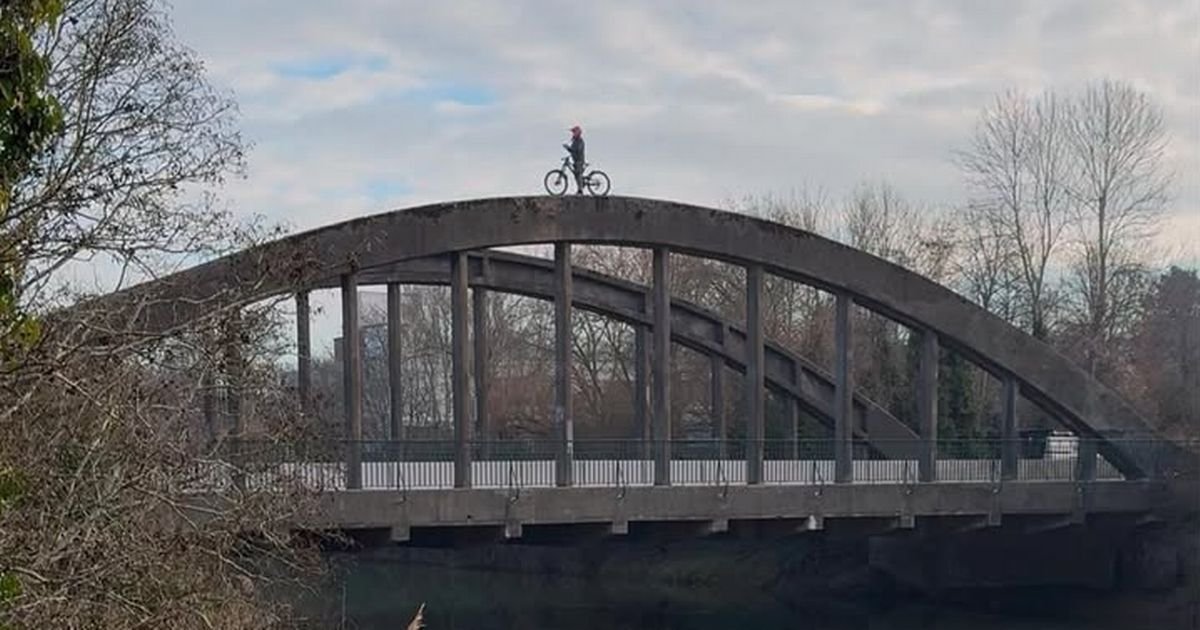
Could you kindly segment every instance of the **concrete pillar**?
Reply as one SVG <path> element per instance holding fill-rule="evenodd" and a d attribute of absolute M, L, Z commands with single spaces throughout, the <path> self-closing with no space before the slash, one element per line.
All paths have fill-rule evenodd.
<path fill-rule="evenodd" d="M 356 271 L 341 276 L 343 371 L 343 394 L 345 417 L 344 437 L 346 441 L 346 485 L 348 489 L 361 489 L 361 453 L 363 402 L 363 369 L 357 284 L 358 280 Z"/>
<path fill-rule="evenodd" d="M 473 356 L 475 403 L 475 422 L 477 439 L 481 441 L 479 451 L 481 457 L 488 459 L 491 455 L 491 442 L 495 437 L 488 408 L 490 382 L 489 347 L 489 339 L 487 321 L 488 297 L 486 289 L 476 287 L 471 290 L 472 296 L 472 328 L 474 351 Z"/>
<path fill-rule="evenodd" d="M 1006 480 L 1014 480 L 1018 478 L 1019 456 L 1017 405 L 1019 389 L 1016 379 L 1010 375 L 1005 375 L 1003 385 L 1003 410 L 1001 444 L 1001 479 Z"/>
<path fill-rule="evenodd" d="M 1076 480 L 1087 482 L 1096 480 L 1098 452 L 1098 446 L 1097 439 L 1091 436 L 1081 435 L 1078 438 L 1077 447 Z"/>
<path fill-rule="evenodd" d="M 834 437 L 835 483 L 848 483 L 853 481 L 853 417 L 852 413 L 853 409 L 852 330 L 851 311 L 852 299 L 848 294 L 838 293 L 836 297 L 835 328 L 835 364 L 834 368 L 835 388 L 834 412 L 835 420 Z"/>
<path fill-rule="evenodd" d="M 761 307 L 763 278 L 763 268 L 759 265 L 746 266 L 746 328 L 747 332 L 745 392 L 747 407 L 746 479 L 749 484 L 761 484 L 763 480 L 763 470 L 765 427 L 765 393 L 764 350 Z"/>
<path fill-rule="evenodd" d="M 649 390 L 649 383 L 651 368 L 648 336 L 649 332 L 646 326 L 636 323 L 634 327 L 633 386 L 633 409 L 635 430 L 638 443 L 638 451 L 642 459 L 650 458 L 652 436 L 651 434 Z"/>
<path fill-rule="evenodd" d="M 925 330 L 920 333 L 919 370 L 917 386 L 917 410 L 920 439 L 919 478 L 923 483 L 937 481 L 938 376 L 939 346 L 937 335 L 933 331 Z"/>
<path fill-rule="evenodd" d="M 389 419 L 389 439 L 397 443 L 405 438 L 403 413 L 404 412 L 402 354 L 402 324 L 401 315 L 402 297 L 401 284 L 392 282 L 387 285 L 387 328 L 388 348 L 387 353 L 390 400 Z M 394 451 L 398 454 L 400 450 L 396 443 Z"/>
<path fill-rule="evenodd" d="M 671 331 L 670 310 L 670 270 L 669 249 L 657 246 L 653 251 L 653 317 L 654 321 L 653 340 L 653 417 L 652 428 L 655 456 L 654 485 L 670 485 L 671 434 L 670 399 L 670 375 L 671 371 L 670 350 Z"/>
<path fill-rule="evenodd" d="M 234 453 L 231 459 L 234 469 L 232 481 L 235 487 L 243 490 L 245 478 L 242 472 L 245 454 L 245 446 L 243 442 L 243 425 L 242 398 L 244 370 L 243 358 L 241 350 L 241 337 L 240 314 L 236 312 L 229 318 L 227 325 L 227 335 L 225 340 L 226 370 L 225 412 L 226 420 L 225 426 L 229 433 L 229 441 Z"/>
<path fill-rule="evenodd" d="M 451 255 L 451 306 L 452 410 L 454 418 L 454 449 L 455 453 L 454 488 L 471 488 L 471 469 L 472 463 L 471 442 L 473 425 L 470 408 L 470 371 L 471 351 L 468 333 L 469 302 L 468 297 L 468 257 L 466 252 L 456 252 Z"/>
<path fill-rule="evenodd" d="M 206 447 L 217 443 L 219 436 L 219 422 L 216 414 L 215 385 L 212 367 L 207 367 L 204 372 L 201 381 L 201 401 L 207 439 Z"/>
<path fill-rule="evenodd" d="M 308 291 L 300 291 L 295 295 L 297 315 L 297 393 L 301 414 L 310 417 L 313 411 L 312 404 L 311 337 L 311 322 L 309 296 Z"/>
<path fill-rule="evenodd" d="M 802 455 L 799 440 L 799 432 L 801 416 L 801 410 L 799 402 L 797 398 L 789 394 L 784 394 L 786 409 L 786 423 L 785 432 L 787 443 L 787 447 L 786 451 L 789 459 L 794 460 L 800 459 Z"/>
<path fill-rule="evenodd" d="M 224 348 L 226 365 L 225 404 L 225 427 L 229 432 L 230 436 L 236 440 L 242 438 L 243 428 L 242 401 L 243 377 L 243 359 L 241 350 L 240 329 L 240 317 L 236 313 L 227 320 L 227 328 Z"/>
<path fill-rule="evenodd" d="M 572 329 L 571 325 L 572 305 L 572 273 L 569 243 L 555 243 L 554 254 L 555 357 L 555 397 L 554 420 L 557 440 L 555 486 L 565 487 L 573 484 L 573 419 L 572 396 Z"/>
<path fill-rule="evenodd" d="M 710 415 L 719 458 L 724 460 L 727 456 L 727 416 L 725 408 L 725 381 L 724 377 L 725 367 L 724 357 L 718 354 L 711 354 L 709 358 L 710 368 Z"/>

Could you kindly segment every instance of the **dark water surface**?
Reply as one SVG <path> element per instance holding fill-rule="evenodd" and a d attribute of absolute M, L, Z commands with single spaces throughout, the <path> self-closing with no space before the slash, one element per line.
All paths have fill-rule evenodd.
<path fill-rule="evenodd" d="M 639 630 L 755 628 L 814 630 L 1079 630 L 1086 628 L 1106 630 L 1149 628 L 1165 630 L 1162 625 L 1141 625 L 1127 621 L 1071 620 L 1066 612 L 1048 605 L 1024 605 L 1018 613 L 974 613 L 961 608 L 921 603 L 879 604 L 821 599 L 799 603 L 729 587 L 711 588 L 703 585 L 649 586 L 631 578 L 617 583 L 583 578 L 459 569 L 377 560 L 349 558 L 341 561 L 335 586 L 322 597 L 326 613 L 345 620 L 343 627 L 367 630 L 403 629 L 421 602 L 426 604 L 426 623 L 431 630 L 579 630 L 622 629 Z"/>

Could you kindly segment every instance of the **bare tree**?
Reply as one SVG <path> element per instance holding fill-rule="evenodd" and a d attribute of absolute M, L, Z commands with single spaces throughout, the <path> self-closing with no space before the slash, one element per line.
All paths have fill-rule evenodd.
<path fill-rule="evenodd" d="M 885 182 L 859 184 L 845 202 L 839 234 L 841 240 L 854 247 L 908 268 L 937 281 L 946 276 L 953 251 L 953 241 L 950 236 L 950 224 L 942 215 L 929 208 L 919 207 L 906 200 L 893 185 Z"/>
<path fill-rule="evenodd" d="M 1067 218 L 1069 188 L 1065 112 L 1060 98 L 1050 91 L 1034 100 L 1014 90 L 1000 94 L 981 114 L 969 147 L 957 154 L 957 161 L 966 175 L 972 191 L 972 199 L 966 211 L 973 230 L 987 230 L 988 234 L 975 236 L 993 255 L 988 262 L 1006 261 L 1014 267 L 1011 272 L 1018 282 L 1020 315 L 1018 322 L 1037 338 L 1046 339 L 1049 334 L 1049 310 L 1054 306 L 1048 280 L 1050 266 L 1062 241 Z M 982 252 L 970 252 L 976 257 Z"/>
<path fill-rule="evenodd" d="M 1096 374 L 1108 358 L 1107 345 L 1129 327 L 1131 311 L 1138 304 L 1137 290 L 1144 285 L 1145 246 L 1156 229 L 1167 200 L 1172 177 L 1163 164 L 1168 141 L 1161 111 L 1146 95 L 1124 83 L 1106 81 L 1089 86 L 1071 106 L 1065 133 L 1072 165 L 1079 175 L 1071 181 L 1074 244 L 1068 288 L 1073 319 L 1082 334 L 1083 356 L 1088 368 Z"/>
<path fill-rule="evenodd" d="M 21 282 L 25 300 L 36 300 L 38 289 L 48 285 L 57 271 L 75 259 L 96 257 L 116 263 L 121 272 L 115 284 L 156 274 L 165 263 L 191 255 L 226 251 L 235 222 L 217 207 L 209 188 L 242 171 L 243 144 L 235 124 L 235 104 L 205 81 L 201 61 L 174 39 L 165 10 L 157 0 L 68 0 L 58 26 L 38 44 L 50 60 L 49 89 L 63 107 L 63 126 L 39 158 L 31 175 L 17 185 L 11 209 L 0 225 L 0 232 L 21 237 L 9 245 L 19 248 L 28 270 Z"/>

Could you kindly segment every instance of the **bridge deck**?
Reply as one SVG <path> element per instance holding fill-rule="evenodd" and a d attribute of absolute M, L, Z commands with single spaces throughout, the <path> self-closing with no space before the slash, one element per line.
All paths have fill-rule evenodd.
<path fill-rule="evenodd" d="M 1087 483 L 1047 482 L 829 485 L 702 486 L 602 488 L 598 487 L 506 489 L 394 490 L 357 490 L 322 493 L 322 516 L 311 526 L 346 530 L 387 529 L 393 540 L 407 540 L 413 528 L 491 527 L 506 538 L 520 537 L 523 527 L 600 525 L 612 533 L 627 533 L 631 524 L 694 523 L 714 534 L 744 524 L 765 525 L 797 532 L 824 528 L 827 520 L 839 525 L 868 523 L 888 529 L 914 527 L 917 519 L 952 520 L 972 528 L 998 526 L 1005 517 L 1040 526 L 1060 526 L 1085 522 L 1088 514 L 1141 514 L 1155 508 L 1155 483 L 1144 481 L 1107 481 Z"/>

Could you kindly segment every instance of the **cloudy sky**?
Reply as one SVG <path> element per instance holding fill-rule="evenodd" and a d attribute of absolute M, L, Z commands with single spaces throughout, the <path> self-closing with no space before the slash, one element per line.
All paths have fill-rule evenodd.
<path fill-rule="evenodd" d="M 916 201 L 951 204 L 965 195 L 949 153 L 964 143 L 978 110 L 1003 88 L 1074 88 L 1088 80 L 1109 77 L 1126 80 L 1149 93 L 1165 108 L 1172 137 L 1172 166 L 1179 174 L 1170 235 L 1200 237 L 1200 0 L 815 2 L 789 0 L 745 2 L 607 0 L 589 3 L 539 1 L 177 0 L 173 11 L 178 36 L 205 60 L 215 83 L 233 91 L 242 108 L 244 129 L 254 144 L 248 178 L 229 187 L 228 196 L 238 209 L 287 220 L 298 229 L 416 203 L 492 195 L 539 193 L 541 175 L 559 160 L 566 127 L 577 122 L 585 127 L 590 159 L 613 176 L 616 192 L 712 204 L 743 195 L 818 186 L 838 196 L 863 179 L 887 179 Z"/>
<path fill-rule="evenodd" d="M 174 19 L 179 37 L 206 61 L 213 82 L 232 91 L 241 105 L 245 132 L 254 144 L 247 180 L 231 183 L 226 196 L 236 209 L 286 221 L 298 229 L 414 204 L 483 196 L 540 193 L 542 173 L 559 162 L 568 125 L 584 126 L 591 161 L 613 176 L 614 192 L 714 205 L 750 193 L 782 193 L 816 186 L 838 197 L 863 180 L 887 180 L 915 201 L 937 205 L 959 202 L 966 194 L 949 154 L 965 142 L 978 111 L 1001 89 L 1073 88 L 1104 77 L 1126 80 L 1154 97 L 1164 108 L 1172 137 L 1171 166 L 1179 176 L 1163 242 L 1191 261 L 1200 258 L 1200 0 L 951 0 L 802 2 L 797 0 L 552 2 L 548 0 L 465 1 L 309 0 L 175 0 Z"/>

